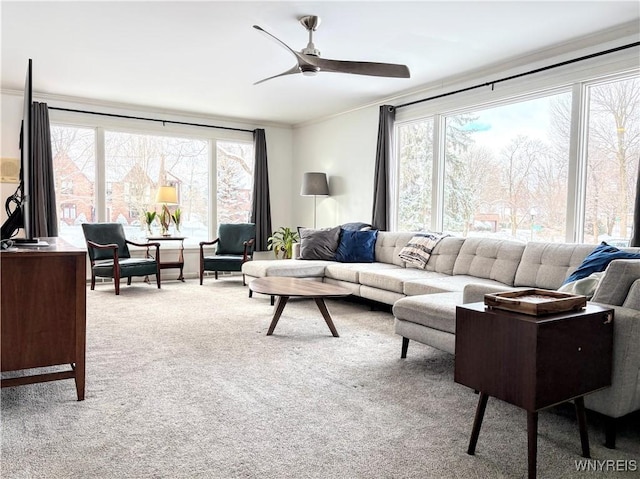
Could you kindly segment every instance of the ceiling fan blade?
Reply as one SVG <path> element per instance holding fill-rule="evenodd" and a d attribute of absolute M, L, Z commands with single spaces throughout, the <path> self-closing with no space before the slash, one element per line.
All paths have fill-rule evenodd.
<path fill-rule="evenodd" d="M 320 68 L 321 71 L 326 71 L 373 76 L 401 78 L 410 78 L 409 68 L 405 65 L 385 63 L 350 61 L 346 61 L 327 59 L 305 55 L 307 63 L 309 63 Z"/>
<path fill-rule="evenodd" d="M 253 28 L 257 29 L 267 35 L 273 39 L 285 48 L 295 56 L 299 63 L 307 63 L 305 56 L 289 47 L 288 45 L 276 37 L 259 26 L 257 25 L 253 25 Z"/>
<path fill-rule="evenodd" d="M 282 73 L 264 79 L 254 83 L 254 85 L 258 85 L 259 84 L 275 78 L 292 74 L 301 73 L 300 69 L 298 65 L 297 65 Z"/>

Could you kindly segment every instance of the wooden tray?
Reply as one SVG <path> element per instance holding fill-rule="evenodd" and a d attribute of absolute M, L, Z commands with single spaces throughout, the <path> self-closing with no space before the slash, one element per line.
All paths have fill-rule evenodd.
<path fill-rule="evenodd" d="M 583 309 L 586 305 L 587 299 L 585 296 L 549 290 L 539 289 L 530 289 L 488 294 L 484 295 L 484 304 L 490 308 L 501 309 L 536 316 Z"/>

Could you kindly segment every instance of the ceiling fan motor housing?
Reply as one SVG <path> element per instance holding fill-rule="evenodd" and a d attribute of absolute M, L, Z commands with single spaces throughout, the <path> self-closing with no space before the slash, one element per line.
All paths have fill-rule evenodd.
<path fill-rule="evenodd" d="M 306 76 L 313 76 L 317 74 L 320 70 L 320 68 L 316 66 L 310 65 L 300 65 L 299 68 L 302 74 Z"/>

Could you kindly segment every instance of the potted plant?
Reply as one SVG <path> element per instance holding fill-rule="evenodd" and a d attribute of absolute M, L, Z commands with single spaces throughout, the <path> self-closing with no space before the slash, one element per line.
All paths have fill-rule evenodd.
<path fill-rule="evenodd" d="M 180 232 L 181 214 L 181 208 L 177 207 L 171 217 L 173 220 L 175 225 L 175 229 L 178 234 Z"/>
<path fill-rule="evenodd" d="M 267 247 L 269 250 L 273 249 L 277 259 L 282 254 L 283 259 L 290 259 L 292 255 L 293 244 L 299 241 L 299 236 L 297 232 L 287 227 L 281 227 L 270 237 L 268 239 Z"/>
<path fill-rule="evenodd" d="M 155 210 L 153 211 L 146 211 L 145 214 L 145 222 L 147 226 L 147 232 L 150 237 L 152 233 L 151 227 L 157 215 L 157 214 Z"/>

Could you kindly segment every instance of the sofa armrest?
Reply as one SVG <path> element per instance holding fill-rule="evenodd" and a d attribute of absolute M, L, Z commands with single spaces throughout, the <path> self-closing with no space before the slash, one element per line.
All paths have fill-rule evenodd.
<path fill-rule="evenodd" d="M 620 259 L 613 261 L 608 265 L 591 301 L 619 306 L 623 305 L 633 283 L 640 278 L 640 260 L 627 259 L 627 260 Z"/>
<path fill-rule="evenodd" d="M 517 288 L 506 285 L 503 287 L 489 285 L 477 283 L 466 284 L 463 290 L 463 304 L 478 302 L 483 302 L 485 294 L 516 290 L 522 289 L 524 288 Z"/>
<path fill-rule="evenodd" d="M 640 311 L 606 304 L 600 304 L 601 306 L 614 309 L 613 336 L 613 354 L 612 383 L 611 387 L 602 390 L 585 396 L 585 404 L 587 408 L 614 418 L 620 417 L 640 409 Z"/>

